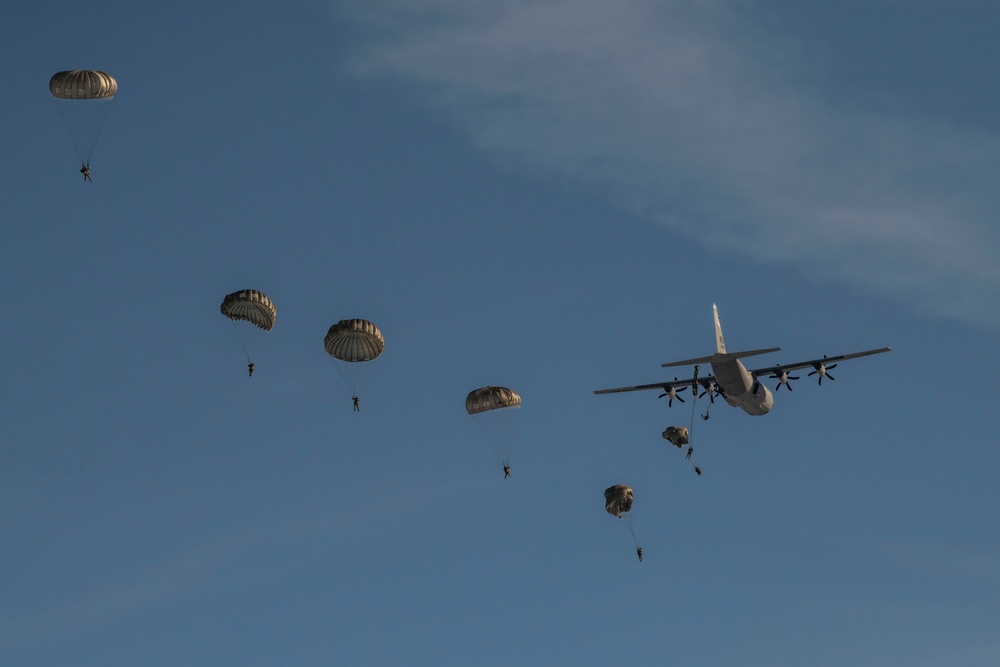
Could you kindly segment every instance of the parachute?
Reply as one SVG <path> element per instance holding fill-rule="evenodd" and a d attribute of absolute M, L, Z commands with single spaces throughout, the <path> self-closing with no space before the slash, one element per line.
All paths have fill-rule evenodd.
<path fill-rule="evenodd" d="M 662 437 L 666 439 L 676 446 L 681 447 L 689 443 L 689 432 L 688 428 L 681 426 L 670 426 L 662 433 Z"/>
<path fill-rule="evenodd" d="M 633 502 L 633 490 L 628 486 L 623 484 L 619 484 L 607 488 L 604 493 L 606 504 L 606 512 L 622 519 L 622 513 L 627 513 L 631 511 Z"/>
<path fill-rule="evenodd" d="M 106 73 L 95 70 L 72 70 L 58 72 L 51 77 L 49 85 L 52 95 L 57 98 L 64 99 L 97 99 L 114 97 L 118 88 L 116 80 Z"/>
<path fill-rule="evenodd" d="M 640 562 L 642 561 L 642 550 L 639 546 L 635 534 L 635 529 L 632 517 L 633 491 L 630 487 L 624 484 L 619 484 L 607 488 L 604 493 L 606 511 L 621 520 L 625 514 L 624 525 L 632 537 L 635 544 L 637 556 Z"/>
<path fill-rule="evenodd" d="M 517 393 L 505 387 L 493 386 L 487 386 L 470 392 L 466 400 L 466 410 L 471 415 L 477 414 L 488 411 L 521 406 L 521 398 Z"/>
<path fill-rule="evenodd" d="M 373 360 L 382 353 L 385 343 L 381 332 L 377 326 L 371 322 L 361 319 L 345 319 L 330 327 L 324 341 L 324 345 L 327 352 L 333 358 L 347 362 L 361 362 Z"/>
<path fill-rule="evenodd" d="M 256 290 L 248 289 L 226 295 L 220 308 L 222 314 L 232 320 L 243 320 L 267 331 L 272 330 L 276 319 L 276 308 L 271 300 L 264 294 Z"/>
<path fill-rule="evenodd" d="M 221 313 L 234 322 L 245 321 L 265 331 L 271 331 L 275 323 L 276 317 L 276 308 L 272 301 L 264 294 L 256 290 L 246 289 L 226 295 L 220 307 Z M 239 329 L 237 327 L 237 333 L 248 363 L 249 371 L 251 378 L 255 367 Z"/>
<path fill-rule="evenodd" d="M 338 371 L 355 398 L 370 376 L 370 368 L 367 363 L 380 356 L 385 346 L 383 335 L 375 323 L 362 319 L 343 319 L 329 328 L 324 340 L 324 346 L 328 354 L 336 360 L 347 363 L 337 365 Z"/>
<path fill-rule="evenodd" d="M 521 407 L 521 397 L 509 388 L 497 386 L 486 386 L 470 392 L 466 399 L 466 409 L 482 432 L 489 445 L 508 473 L 512 448 L 516 430 L 516 409 Z"/>
<path fill-rule="evenodd" d="M 49 84 L 50 92 L 57 102 L 61 113 L 82 164 L 88 167 L 111 102 L 117 93 L 118 85 L 115 79 L 107 73 L 95 70 L 70 70 L 58 72 L 51 77 Z"/>

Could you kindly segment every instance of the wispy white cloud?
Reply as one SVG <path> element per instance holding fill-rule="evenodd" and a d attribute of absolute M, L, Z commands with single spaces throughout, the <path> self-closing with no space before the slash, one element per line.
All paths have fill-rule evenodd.
<path fill-rule="evenodd" d="M 793 36 L 772 35 L 748 22 L 733 0 L 642 2 L 618 0 L 529 0 L 498 3 L 475 0 L 398 0 L 380 3 L 338 2 L 338 14 L 360 28 L 348 65 L 357 76 L 397 81 L 463 128 L 477 145 L 519 166 L 603 186 L 614 202 L 682 233 L 698 237 L 715 251 L 748 253 L 762 262 L 798 262 L 806 272 L 874 289 L 928 311 L 998 326 L 1000 311 L 993 307 L 1000 282 L 1000 234 L 994 221 L 1000 202 L 994 182 L 1000 173 L 1000 138 L 939 121 L 887 116 L 803 83 L 805 75 Z"/>

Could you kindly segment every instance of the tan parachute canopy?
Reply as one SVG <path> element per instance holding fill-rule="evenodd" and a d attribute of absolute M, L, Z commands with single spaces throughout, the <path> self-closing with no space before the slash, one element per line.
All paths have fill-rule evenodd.
<path fill-rule="evenodd" d="M 689 444 L 689 429 L 683 426 L 670 426 L 662 433 L 662 437 L 678 447 Z"/>
<path fill-rule="evenodd" d="M 114 97 L 118 88 L 116 80 L 107 73 L 95 70 L 70 70 L 58 72 L 51 77 L 49 84 L 51 93 L 54 97 L 62 99 L 98 99 Z"/>
<path fill-rule="evenodd" d="M 471 415 L 498 409 L 516 407 L 521 407 L 521 398 L 517 393 L 510 389 L 498 386 L 489 386 L 477 389 L 469 393 L 466 400 L 466 411 Z"/>
<path fill-rule="evenodd" d="M 621 484 L 610 487 L 605 490 L 604 494 L 606 501 L 606 511 L 614 515 L 619 518 L 622 518 L 622 514 L 631 511 L 633 500 L 633 491 L 628 485 Z"/>
<path fill-rule="evenodd" d="M 256 290 L 248 289 L 229 294 L 224 298 L 220 309 L 222 314 L 232 320 L 242 320 L 247 321 L 269 332 L 273 327 L 276 319 L 276 308 L 270 299 L 264 294 Z"/>
<path fill-rule="evenodd" d="M 384 339 L 380 330 L 374 323 L 361 319 L 344 319 L 330 327 L 324 341 L 324 345 L 328 354 L 336 359 L 348 362 L 360 362 L 373 360 L 381 354 L 384 348 Z"/>

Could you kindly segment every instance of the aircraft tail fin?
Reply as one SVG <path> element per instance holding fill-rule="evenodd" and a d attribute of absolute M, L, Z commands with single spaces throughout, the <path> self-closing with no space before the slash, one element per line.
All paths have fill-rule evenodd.
<path fill-rule="evenodd" d="M 721 325 L 716 304 L 713 304 L 713 310 L 715 330 L 716 337 L 717 351 L 718 354 L 726 354 L 726 349 L 722 332 Z"/>
<path fill-rule="evenodd" d="M 662 367 L 671 367 L 710 363 L 718 363 L 777 351 L 781 348 L 770 348 L 728 353 L 725 345 L 717 308 L 713 303 L 713 310 L 716 338 L 717 351 L 714 355 L 661 364 Z"/>

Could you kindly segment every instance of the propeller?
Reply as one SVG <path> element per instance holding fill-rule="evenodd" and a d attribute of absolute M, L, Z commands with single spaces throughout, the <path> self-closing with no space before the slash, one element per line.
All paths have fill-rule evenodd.
<path fill-rule="evenodd" d="M 707 395 L 709 397 L 711 404 L 714 404 L 714 398 L 716 394 L 722 396 L 724 395 L 722 390 L 717 383 L 711 382 L 707 382 L 702 385 L 706 389 L 697 397 L 701 398 Z"/>
<path fill-rule="evenodd" d="M 837 364 L 833 364 L 828 367 L 823 363 L 819 363 L 818 365 L 814 365 L 815 370 L 807 374 L 810 376 L 818 374 L 818 384 L 821 385 L 823 377 L 827 377 L 831 380 L 835 380 L 835 377 L 829 374 L 827 370 L 836 368 Z M 825 354 L 823 358 L 827 358 Z"/>
<path fill-rule="evenodd" d="M 672 407 L 672 401 L 675 399 L 684 404 L 685 400 L 676 394 L 687 389 L 687 386 L 683 386 L 679 388 L 672 386 L 665 388 L 665 393 L 661 394 L 658 398 L 668 397 L 668 407 Z M 675 382 L 677 379 L 675 376 Z"/>
<path fill-rule="evenodd" d="M 701 383 L 705 389 L 702 393 L 698 395 L 698 398 L 704 397 L 707 394 L 710 400 L 710 405 L 706 408 L 706 412 L 702 415 L 702 419 L 707 421 L 710 417 L 710 409 L 713 404 L 714 406 L 714 398 L 716 394 L 725 397 L 722 389 L 718 384 L 711 381 Z"/>
<path fill-rule="evenodd" d="M 787 371 L 783 370 L 780 370 L 768 377 L 775 379 L 779 379 L 779 383 L 776 387 L 776 392 L 782 386 L 786 386 L 790 392 L 793 389 L 789 381 L 801 379 L 799 376 L 789 376 Z"/>

